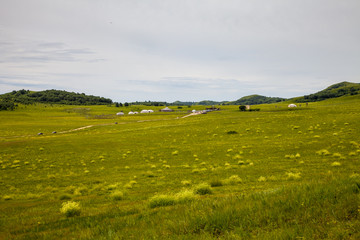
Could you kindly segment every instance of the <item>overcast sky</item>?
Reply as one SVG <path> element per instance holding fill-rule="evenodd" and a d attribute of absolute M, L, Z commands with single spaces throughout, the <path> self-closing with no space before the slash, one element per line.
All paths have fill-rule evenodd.
<path fill-rule="evenodd" d="M 0 93 L 23 89 L 38 90 L 55 89 L 71 91 L 106 97 L 119 102 L 142 100 L 166 101 L 235 100 L 245 95 L 256 94 L 277 97 L 293 97 L 313 93 L 340 81 L 360 82 L 360 0 L 30 0 L 0 0 Z"/>

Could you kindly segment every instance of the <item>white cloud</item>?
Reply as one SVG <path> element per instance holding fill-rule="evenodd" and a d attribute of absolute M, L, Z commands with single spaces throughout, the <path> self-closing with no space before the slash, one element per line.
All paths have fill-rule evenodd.
<path fill-rule="evenodd" d="M 0 71 L 2 75 L 2 91 L 13 87 L 25 88 L 30 85 L 21 86 L 21 82 L 14 82 L 17 76 L 38 83 L 38 87 L 47 87 L 78 91 L 111 98 L 117 101 L 149 100 L 234 100 L 245 95 L 257 93 L 272 96 L 289 97 L 312 93 L 339 81 L 359 81 L 360 51 L 360 29 L 357 25 L 360 21 L 360 2 L 356 0 L 339 1 L 335 0 L 301 1 L 269 0 L 237 1 L 233 0 L 152 1 L 138 0 L 133 1 L 97 0 L 60 1 L 34 0 L 0 1 Z"/>

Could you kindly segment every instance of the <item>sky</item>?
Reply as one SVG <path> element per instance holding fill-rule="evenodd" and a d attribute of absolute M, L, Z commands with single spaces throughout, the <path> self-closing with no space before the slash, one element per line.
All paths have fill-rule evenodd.
<path fill-rule="evenodd" d="M 360 82 L 360 0 L 130 0 L 0 0 L 0 94 L 14 90 L 27 89 L 37 91 L 49 89 L 55 89 L 106 97 L 118 102 L 135 101 L 199 101 L 203 100 L 232 101 L 251 94 L 288 98 L 310 94 L 342 81 Z"/>

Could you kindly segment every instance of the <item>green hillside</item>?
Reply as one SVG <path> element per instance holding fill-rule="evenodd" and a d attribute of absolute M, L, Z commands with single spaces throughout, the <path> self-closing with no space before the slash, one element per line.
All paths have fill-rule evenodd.
<path fill-rule="evenodd" d="M 55 104 L 76 105 L 104 105 L 111 104 L 113 100 L 105 98 L 96 96 L 88 95 L 83 94 L 85 93 L 79 93 L 69 92 L 61 90 L 52 90 L 38 91 L 20 90 L 18 91 L 12 91 L 12 92 L 0 95 L 0 102 L 9 103 L 13 102 L 14 103 L 28 104 L 39 103 Z"/>
<path fill-rule="evenodd" d="M 227 103 L 230 105 L 252 105 L 261 104 L 274 103 L 283 101 L 287 100 L 285 98 L 275 97 L 269 97 L 258 95 L 254 94 L 256 95 L 253 95 L 245 96 L 235 101 Z"/>
<path fill-rule="evenodd" d="M 360 83 L 341 82 L 336 84 L 332 85 L 325 89 L 316 93 L 293 99 L 297 102 L 313 102 L 320 101 L 331 98 L 335 98 L 340 97 L 346 95 L 356 95 L 360 93 Z"/>

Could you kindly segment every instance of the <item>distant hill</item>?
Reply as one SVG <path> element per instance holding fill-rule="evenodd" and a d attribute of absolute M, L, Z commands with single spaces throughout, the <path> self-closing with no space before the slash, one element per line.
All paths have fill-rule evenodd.
<path fill-rule="evenodd" d="M 88 95 L 83 94 L 85 93 L 79 93 L 69 92 L 61 90 L 52 90 L 38 91 L 21 90 L 17 91 L 12 91 L 12 92 L 0 95 L 0 101 L 7 102 L 19 103 L 24 104 L 43 103 L 54 104 L 77 105 L 104 105 L 111 104 L 113 100 L 105 98 L 96 96 Z"/>
<path fill-rule="evenodd" d="M 235 101 L 229 102 L 228 101 L 228 105 L 252 105 L 263 104 L 274 103 L 283 101 L 287 100 L 285 98 L 275 97 L 269 97 L 258 95 L 254 94 L 256 95 L 253 95 L 245 96 Z"/>
<path fill-rule="evenodd" d="M 355 95 L 360 94 L 360 83 L 341 82 L 330 86 L 327 88 L 323 90 L 313 94 L 303 96 L 303 97 L 294 98 L 292 99 L 296 102 L 312 102 L 325 100 L 331 98 L 335 98 L 340 97 L 346 95 Z"/>

